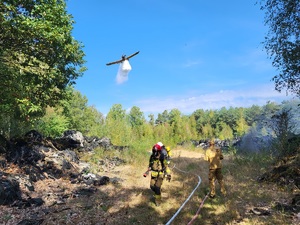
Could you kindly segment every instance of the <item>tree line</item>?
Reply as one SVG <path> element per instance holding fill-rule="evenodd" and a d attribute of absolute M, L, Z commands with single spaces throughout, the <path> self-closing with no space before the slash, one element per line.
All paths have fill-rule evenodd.
<path fill-rule="evenodd" d="M 153 143 L 158 140 L 175 145 L 186 140 L 195 140 L 208 139 L 214 137 L 223 140 L 229 140 L 234 138 L 241 137 L 254 127 L 258 127 L 263 132 L 271 134 L 275 131 L 277 124 L 281 123 L 280 118 L 280 113 L 284 112 L 294 120 L 288 122 L 289 127 L 298 123 L 294 119 L 300 117 L 297 108 L 300 101 L 296 100 L 285 101 L 281 103 L 268 102 L 263 106 L 254 105 L 250 107 L 233 107 L 209 110 L 198 109 L 189 115 L 185 115 L 177 109 L 173 109 L 169 111 L 165 110 L 156 116 L 151 114 L 146 117 L 139 107 L 133 106 L 128 113 L 123 108 L 121 104 L 114 104 L 110 109 L 106 117 L 94 107 L 88 105 L 88 99 L 79 92 L 73 88 L 68 88 L 68 100 L 62 100 L 57 107 L 47 107 L 44 116 L 27 121 L 14 121 L 14 123 L 5 122 L 5 114 L 2 114 L 0 128 L 1 134 L 7 137 L 20 135 L 29 130 L 34 129 L 49 137 L 60 137 L 65 130 L 77 130 L 81 132 L 86 136 L 109 137 L 114 145 L 130 145 L 138 142 L 149 143 Z M 289 112 L 293 109 L 293 113 Z"/>

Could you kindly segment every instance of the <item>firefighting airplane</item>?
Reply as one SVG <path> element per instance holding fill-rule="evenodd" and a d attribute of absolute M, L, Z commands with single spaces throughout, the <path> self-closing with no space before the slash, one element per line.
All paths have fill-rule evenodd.
<path fill-rule="evenodd" d="M 125 56 L 127 55 L 122 55 L 122 58 L 119 60 L 112 62 L 106 64 L 107 66 L 120 63 L 125 62 L 123 61 L 128 60 L 139 53 L 139 51 L 138 51 L 133 54 L 127 57 Z"/>

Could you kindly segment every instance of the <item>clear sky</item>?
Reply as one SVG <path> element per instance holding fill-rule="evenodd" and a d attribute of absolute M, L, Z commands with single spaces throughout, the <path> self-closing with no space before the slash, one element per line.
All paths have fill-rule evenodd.
<path fill-rule="evenodd" d="M 88 69 L 81 78 L 77 79 L 75 88 L 88 98 L 88 105 L 93 105 L 102 113 L 106 115 L 114 104 L 121 104 L 124 109 L 128 110 L 133 106 L 138 106 L 145 115 L 161 113 L 165 110 L 178 109 L 184 114 L 188 115 L 198 109 L 218 109 L 222 107 L 249 107 L 253 105 L 263 105 L 270 101 L 280 102 L 291 97 L 283 93 L 276 92 L 272 78 L 277 72 L 263 48 L 262 44 L 268 28 L 264 26 L 264 12 L 260 10 L 259 5 L 255 5 L 256 0 L 109 0 L 67 0 L 67 7 L 68 13 L 72 14 L 75 21 L 73 33 L 74 38 L 84 45 L 86 65 Z M 119 64 L 106 66 L 106 63 L 120 59 L 123 54 L 127 56 L 137 51 L 141 52 L 129 60 L 132 69 L 129 73 L 127 81 L 121 83 L 116 81 Z"/>

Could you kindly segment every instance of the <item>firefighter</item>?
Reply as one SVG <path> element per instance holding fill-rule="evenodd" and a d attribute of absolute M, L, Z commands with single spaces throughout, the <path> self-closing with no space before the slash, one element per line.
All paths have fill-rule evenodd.
<path fill-rule="evenodd" d="M 161 202 L 161 187 L 163 183 L 164 177 L 166 177 L 166 179 L 170 181 L 171 179 L 170 169 L 169 169 L 165 155 L 165 154 L 162 153 L 162 149 L 160 145 L 159 144 L 155 144 L 152 148 L 152 153 L 150 157 L 149 162 L 148 171 L 151 171 L 151 175 L 150 186 L 151 189 L 154 193 L 154 201 L 157 206 L 159 206 Z"/>
<path fill-rule="evenodd" d="M 171 155 L 171 150 L 169 146 L 165 147 L 167 153 L 166 156 L 167 164 L 170 164 L 172 153 Z"/>
<path fill-rule="evenodd" d="M 167 164 L 170 164 L 171 158 L 171 150 L 169 146 L 166 146 L 161 142 L 156 143 L 161 146 L 162 150 L 161 149 L 162 153 L 163 154 L 164 154 L 167 161 Z"/>
<path fill-rule="evenodd" d="M 221 160 L 224 158 L 222 152 L 220 148 L 215 146 L 215 144 L 214 140 L 210 140 L 209 143 L 209 147 L 206 151 L 204 159 L 209 162 L 209 174 L 208 174 L 210 190 L 209 196 L 212 198 L 216 197 L 215 196 L 215 181 L 217 180 L 220 186 L 221 192 L 225 197 L 226 193 L 225 186 L 222 173 L 222 165 Z"/>

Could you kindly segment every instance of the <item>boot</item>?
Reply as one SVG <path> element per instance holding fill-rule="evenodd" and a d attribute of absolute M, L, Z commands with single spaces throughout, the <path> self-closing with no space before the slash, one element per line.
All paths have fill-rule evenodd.
<path fill-rule="evenodd" d="M 155 205 L 158 206 L 161 204 L 161 195 L 157 195 L 153 196 L 155 197 Z"/>
<path fill-rule="evenodd" d="M 221 192 L 223 196 L 226 196 L 226 192 L 225 185 L 223 180 L 220 181 L 220 186 Z"/>
<path fill-rule="evenodd" d="M 210 186 L 210 192 L 209 196 L 210 198 L 214 198 L 215 196 L 215 184 L 214 180 L 210 180 L 209 182 Z"/>

